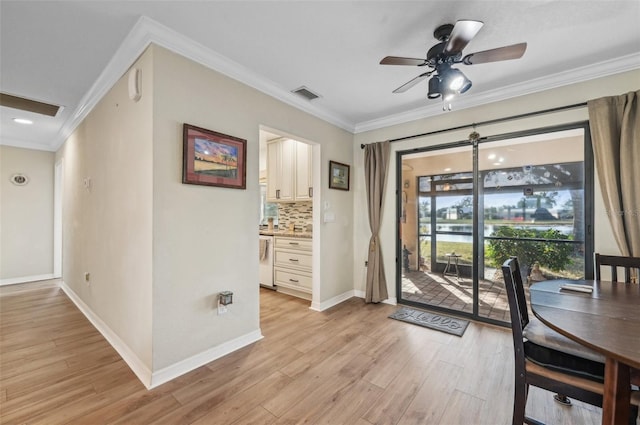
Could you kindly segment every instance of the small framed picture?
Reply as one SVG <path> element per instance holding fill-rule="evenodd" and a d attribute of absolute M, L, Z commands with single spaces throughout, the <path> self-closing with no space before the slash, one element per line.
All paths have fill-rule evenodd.
<path fill-rule="evenodd" d="M 187 184 L 205 185 L 241 189 L 246 189 L 246 140 L 197 127 L 185 123 L 183 127 L 183 174 L 182 183 Z"/>
<path fill-rule="evenodd" d="M 348 191 L 350 182 L 350 166 L 348 165 L 333 161 L 329 161 L 329 188 Z"/>

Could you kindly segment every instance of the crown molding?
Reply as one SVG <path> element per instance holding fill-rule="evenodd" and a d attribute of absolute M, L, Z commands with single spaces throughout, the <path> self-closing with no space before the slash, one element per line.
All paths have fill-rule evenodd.
<path fill-rule="evenodd" d="M 316 106 L 257 74 L 257 73 L 241 65 L 179 33 L 145 16 L 141 16 L 133 27 L 105 68 L 81 101 L 70 117 L 62 126 L 52 144 L 52 150 L 57 150 L 98 103 L 125 73 L 151 43 L 160 46 L 249 86 L 294 107 L 310 114 L 352 133 L 354 129 L 354 125 Z"/>
<path fill-rule="evenodd" d="M 77 127 L 86 117 L 97 104 L 108 92 L 144 51 L 150 43 L 150 39 L 146 30 L 144 21 L 149 18 L 141 17 L 135 24 L 105 68 L 91 87 L 83 97 L 74 111 L 61 127 L 52 144 L 56 150 L 66 141 Z"/>
<path fill-rule="evenodd" d="M 456 99 L 455 109 L 460 110 L 483 105 L 560 87 L 634 70 L 640 68 L 640 53 L 635 53 L 617 59 L 613 61 L 605 61 L 582 67 L 557 73 L 552 75 L 533 79 L 525 82 L 502 87 L 498 89 L 470 96 L 466 95 Z M 354 130 L 355 134 L 373 130 L 439 115 L 443 113 L 441 102 L 436 102 L 430 105 L 378 119 L 357 123 Z"/>
<path fill-rule="evenodd" d="M 43 145 L 43 144 L 13 139 L 2 138 L 0 141 L 0 145 L 4 146 L 8 146 L 26 149 L 55 152 L 58 148 L 50 145 Z"/>
<path fill-rule="evenodd" d="M 159 45 L 206 67 L 238 81 L 283 102 L 352 133 L 355 129 L 353 124 L 326 110 L 315 105 L 311 101 L 303 99 L 299 96 L 263 77 L 254 71 L 236 62 L 149 18 L 143 17 L 140 20 L 146 28 L 152 43 Z"/>
<path fill-rule="evenodd" d="M 45 150 L 56 151 L 96 105 L 125 73 L 151 43 L 160 46 L 249 86 L 287 104 L 354 134 L 435 116 L 443 113 L 440 102 L 378 119 L 354 123 L 348 121 L 297 96 L 271 81 L 262 77 L 252 70 L 241 65 L 179 33 L 143 15 L 133 27 L 103 71 L 82 99 L 78 106 L 62 126 L 50 146 L 45 147 L 38 145 L 16 141 L 2 141 L 2 144 Z M 640 68 L 640 52 L 619 58 L 613 61 L 602 62 L 504 87 L 476 95 L 466 95 L 456 100 L 456 110 L 469 108 L 598 78 Z"/>

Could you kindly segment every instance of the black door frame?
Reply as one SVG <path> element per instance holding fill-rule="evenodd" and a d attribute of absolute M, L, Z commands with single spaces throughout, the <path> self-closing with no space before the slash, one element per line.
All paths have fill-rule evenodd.
<path fill-rule="evenodd" d="M 480 144 L 490 142 L 582 128 L 584 137 L 584 199 L 585 251 L 585 279 L 593 279 L 593 265 L 591 260 L 594 250 L 594 237 L 593 233 L 594 213 L 593 201 L 594 197 L 594 165 L 591 135 L 588 121 L 581 121 L 566 124 L 544 127 L 540 127 L 519 131 L 484 137 L 472 141 L 466 140 L 396 151 L 396 267 L 396 298 L 398 304 L 414 306 L 435 311 L 451 313 L 478 321 L 501 326 L 510 326 L 507 323 L 479 315 L 479 272 L 476 262 L 480 254 L 478 226 L 480 213 L 478 206 L 479 193 L 478 148 Z M 474 260 L 472 269 L 473 314 L 438 306 L 424 304 L 402 298 L 402 267 L 403 249 L 399 225 L 402 215 L 402 159 L 403 155 L 468 146 L 472 147 L 473 163 L 473 194 L 474 204 L 472 222 L 473 227 L 472 250 Z"/>

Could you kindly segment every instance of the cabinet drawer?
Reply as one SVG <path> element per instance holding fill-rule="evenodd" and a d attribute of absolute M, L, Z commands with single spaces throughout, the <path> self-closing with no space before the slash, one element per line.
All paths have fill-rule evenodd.
<path fill-rule="evenodd" d="M 279 266 L 301 268 L 306 269 L 310 271 L 312 266 L 312 255 L 308 253 L 304 253 L 291 250 L 283 250 L 275 249 L 275 258 L 274 265 Z"/>
<path fill-rule="evenodd" d="M 285 270 L 277 268 L 275 270 L 275 281 L 276 285 L 282 285 L 280 286 L 290 287 L 294 289 L 305 290 L 310 291 L 312 287 L 312 277 L 306 274 L 297 273 L 293 271 Z"/>
<path fill-rule="evenodd" d="M 297 238 L 275 237 L 275 248 L 294 249 L 308 251 L 312 251 L 312 240 L 304 238 Z"/>

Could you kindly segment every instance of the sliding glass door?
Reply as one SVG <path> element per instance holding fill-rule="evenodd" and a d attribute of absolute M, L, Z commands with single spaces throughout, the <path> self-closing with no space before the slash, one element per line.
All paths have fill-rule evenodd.
<path fill-rule="evenodd" d="M 398 199 L 399 241 L 398 299 L 400 303 L 452 311 L 494 323 L 505 323 L 510 320 L 500 265 L 511 256 L 518 256 L 526 282 L 557 278 L 583 278 L 591 275 L 592 236 L 589 231 L 592 218 L 591 204 L 592 190 L 591 169 L 590 145 L 585 126 L 538 132 L 533 134 L 498 137 L 477 143 L 463 142 L 459 145 L 398 153 L 400 186 Z"/>

